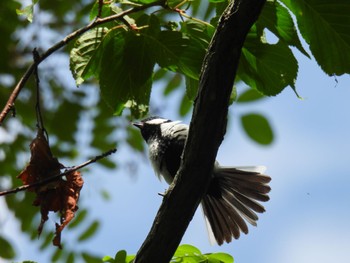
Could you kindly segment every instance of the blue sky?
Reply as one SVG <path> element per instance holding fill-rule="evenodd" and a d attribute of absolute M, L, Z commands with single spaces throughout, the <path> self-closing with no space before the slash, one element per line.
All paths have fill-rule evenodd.
<path fill-rule="evenodd" d="M 196 246 L 203 252 L 227 252 L 235 257 L 235 262 L 244 263 L 252 262 L 271 263 L 348 262 L 350 255 L 350 229 L 349 225 L 350 211 L 350 179 L 349 172 L 350 156 L 349 152 L 350 144 L 349 132 L 350 128 L 350 77 L 327 77 L 313 61 L 298 56 L 300 63 L 296 87 L 303 100 L 297 98 L 292 90 L 287 88 L 282 94 L 250 105 L 232 106 L 230 111 L 231 117 L 227 133 L 217 158 L 220 163 L 226 165 L 265 165 L 268 169 L 266 173 L 272 177 L 270 200 L 266 205 L 266 213 L 261 215 L 257 227 L 251 227 L 249 235 L 243 236 L 238 240 L 220 247 L 209 244 L 203 218 L 200 210 L 198 210 L 185 235 L 182 243 L 188 243 Z M 94 170 L 84 176 L 85 183 L 82 193 L 82 201 L 91 208 L 91 218 L 98 217 L 103 221 L 101 231 L 90 241 L 79 244 L 82 248 L 104 255 L 114 255 L 117 250 L 125 249 L 132 254 L 138 250 L 150 228 L 162 198 L 157 194 L 167 188 L 166 183 L 157 180 L 146 158 L 122 148 L 113 158 L 140 163 L 140 169 L 132 176 L 124 169 L 114 171 Z M 275 135 L 274 143 L 268 147 L 263 147 L 251 142 L 241 130 L 238 115 L 253 111 L 261 112 L 268 117 L 274 129 Z M 20 253 L 18 260 L 32 259 L 42 263 L 47 253 L 39 252 L 31 245 L 19 247 L 22 242 L 29 242 L 26 238 L 18 237 L 16 243 Z M 18 226 L 12 223 L 10 215 L 3 228 L 8 237 L 16 237 L 19 231 Z M 177 102 L 173 97 L 165 112 L 167 118 L 178 119 L 172 107 Z M 108 189 L 113 200 L 107 202 L 98 198 L 100 189 Z M 63 240 L 67 246 L 71 245 L 68 231 L 63 233 Z M 158 98 L 156 89 L 151 100 Z M 188 118 L 183 121 L 189 123 Z"/>

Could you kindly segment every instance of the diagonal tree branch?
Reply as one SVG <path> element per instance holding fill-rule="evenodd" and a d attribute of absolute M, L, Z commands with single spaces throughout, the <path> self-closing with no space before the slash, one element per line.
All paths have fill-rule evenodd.
<path fill-rule="evenodd" d="M 17 97 L 27 81 L 34 71 L 37 66 L 48 57 L 84 33 L 93 28 L 111 21 L 116 20 L 123 20 L 125 16 L 143 10 L 147 9 L 154 6 L 165 6 L 166 0 L 160 0 L 151 3 L 134 7 L 114 15 L 103 18 L 98 17 L 93 21 L 89 24 L 73 32 L 47 50 L 31 64 L 27 70 L 19 81 L 14 89 L 11 94 L 6 104 L 0 114 L 0 127 L 5 119 L 8 113 L 14 110 L 15 101 Z"/>
<path fill-rule="evenodd" d="M 152 227 L 147 237 L 136 256 L 135 263 L 160 262 L 169 262 L 180 242 L 184 233 L 196 210 L 210 182 L 211 175 L 217 152 L 225 134 L 229 100 L 239 62 L 242 47 L 248 31 L 257 19 L 266 0 L 234 0 L 229 5 L 222 16 L 203 63 L 198 94 L 196 100 L 188 137 L 183 156 L 183 161 L 174 182 L 170 187 L 159 210 Z"/>
<path fill-rule="evenodd" d="M 13 189 L 2 191 L 0 191 L 0 196 L 8 195 L 11 194 L 27 190 L 31 188 L 40 186 L 48 184 L 53 181 L 57 180 L 62 177 L 67 175 L 73 172 L 81 169 L 87 166 L 100 160 L 101 159 L 106 157 L 116 152 L 118 150 L 116 149 L 112 149 L 87 161 L 81 164 L 65 170 L 65 171 L 59 174 L 55 175 L 52 176 L 40 181 L 30 184 L 23 185 Z"/>

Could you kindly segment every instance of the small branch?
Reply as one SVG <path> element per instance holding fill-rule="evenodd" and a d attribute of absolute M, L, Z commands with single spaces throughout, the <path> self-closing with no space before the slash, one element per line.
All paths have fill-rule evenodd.
<path fill-rule="evenodd" d="M 102 14 L 102 10 L 104 2 L 103 1 L 105 0 L 98 0 L 98 11 L 97 18 L 100 18 Z"/>
<path fill-rule="evenodd" d="M 89 30 L 102 24 L 115 20 L 121 19 L 125 16 L 139 11 L 147 9 L 154 6 L 165 6 L 166 0 L 160 0 L 149 4 L 137 6 L 129 9 L 117 14 L 108 17 L 102 18 L 97 18 L 89 24 L 84 27 L 77 30 L 73 32 L 57 43 L 50 48 L 40 56 L 37 61 L 34 61 L 29 67 L 15 87 L 10 96 L 4 108 L 0 114 L 0 126 L 1 126 L 9 112 L 14 108 L 14 104 L 17 97 L 27 81 L 32 74 L 35 68 L 43 61 L 52 54 Z"/>
<path fill-rule="evenodd" d="M 37 63 L 40 58 L 40 56 L 36 48 L 34 48 L 33 53 L 33 59 L 35 64 L 36 62 L 37 66 L 35 67 L 34 68 L 34 73 L 36 85 L 36 103 L 35 107 L 36 111 L 37 123 L 38 128 L 39 128 L 45 131 L 43 120 L 41 112 L 40 103 L 40 80 L 38 72 L 38 64 Z"/>
<path fill-rule="evenodd" d="M 116 149 L 112 149 L 85 162 L 79 165 L 66 170 L 62 173 L 47 178 L 41 181 L 31 184 L 23 185 L 14 189 L 4 191 L 0 192 L 0 196 L 16 193 L 20 191 L 24 191 L 30 188 L 36 187 L 40 186 L 45 185 L 62 177 L 67 175 L 72 172 L 79 170 L 95 162 L 99 161 L 99 160 L 108 156 L 116 152 L 118 150 Z"/>

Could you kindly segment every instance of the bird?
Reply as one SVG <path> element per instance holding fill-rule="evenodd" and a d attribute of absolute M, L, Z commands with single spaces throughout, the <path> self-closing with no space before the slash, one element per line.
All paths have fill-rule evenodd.
<path fill-rule="evenodd" d="M 239 167 L 233 167 L 221 166 L 215 161 L 212 177 L 207 191 L 201 201 L 202 208 L 211 244 L 222 245 L 224 242 L 229 243 L 234 239 L 238 239 L 241 233 L 248 234 L 248 223 L 256 227 L 258 218 L 257 213 L 261 213 L 265 212 L 265 207 L 259 202 L 265 202 L 269 200 L 268 194 L 271 189 L 269 185 L 271 177 L 262 173 L 267 169 L 263 166 Z M 139 128 L 142 136 L 148 146 L 149 158 L 155 172 L 159 179 L 163 178 L 170 186 L 180 166 L 182 154 L 188 134 L 189 126 L 179 121 L 174 121 L 156 116 L 152 116 L 132 123 L 135 127 Z"/>

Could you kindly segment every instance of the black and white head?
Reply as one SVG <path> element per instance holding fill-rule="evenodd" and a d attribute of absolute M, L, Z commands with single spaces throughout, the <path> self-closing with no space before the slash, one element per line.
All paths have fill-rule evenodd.
<path fill-rule="evenodd" d="M 139 128 L 141 132 L 142 136 L 147 143 L 151 143 L 149 142 L 156 139 L 164 138 L 172 135 L 174 127 L 181 123 L 179 122 L 181 121 L 174 121 L 156 116 L 152 116 L 142 120 L 139 122 L 133 123 L 133 125 Z"/>

